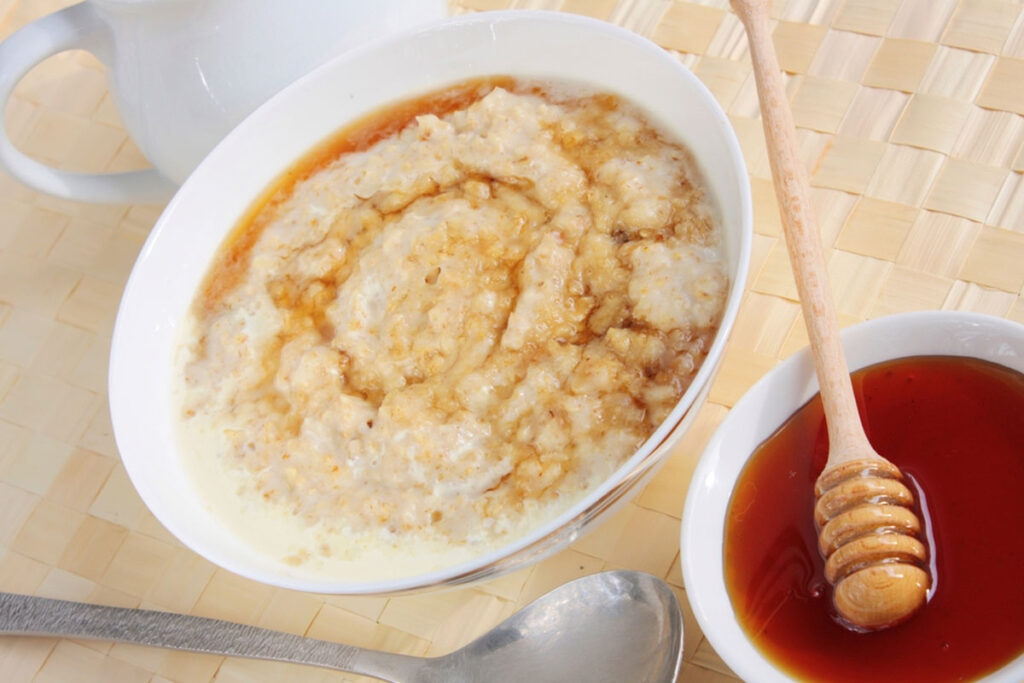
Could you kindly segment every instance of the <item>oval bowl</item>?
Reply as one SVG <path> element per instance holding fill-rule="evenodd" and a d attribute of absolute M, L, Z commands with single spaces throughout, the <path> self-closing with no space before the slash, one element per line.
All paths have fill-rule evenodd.
<path fill-rule="evenodd" d="M 725 584 L 723 560 L 723 538 L 728 505 L 738 477 L 755 449 L 778 429 L 795 412 L 819 391 L 809 350 L 805 348 L 779 364 L 755 384 L 730 411 L 709 442 L 697 466 L 687 494 L 683 516 L 681 540 L 681 558 L 687 594 L 701 628 L 720 657 L 741 679 L 769 683 L 780 683 L 794 680 L 775 666 L 750 642 L 737 620 Z M 926 355 L 966 356 L 986 360 L 1024 373 L 1024 325 L 988 315 L 950 311 L 931 311 L 892 315 L 851 326 L 841 334 L 850 369 L 855 370 L 897 358 Z M 982 681 L 1006 683 L 1024 680 L 1024 656 L 1018 657 Z"/>
<path fill-rule="evenodd" d="M 223 140 L 186 181 L 157 222 L 128 281 L 115 326 L 110 367 L 110 403 L 116 441 L 131 482 L 157 519 L 187 546 L 218 565 L 249 578 L 288 588 L 326 593 L 393 593 L 478 580 L 533 562 L 573 541 L 648 479 L 689 425 L 704 398 L 736 315 L 750 257 L 752 226 L 749 185 L 740 149 L 726 116 L 707 89 L 675 57 L 644 38 L 607 23 L 563 13 L 515 11 L 466 15 L 357 48 L 310 73 L 264 104 Z M 347 123 L 392 102 L 404 100 L 472 77 L 493 75 L 577 81 L 630 99 L 684 142 L 694 156 L 723 229 L 730 289 L 719 333 L 693 383 L 666 420 L 621 468 L 572 508 L 514 543 L 454 566 L 391 579 L 359 581 L 311 576 L 248 547 L 206 512 L 178 454 L 171 408 L 172 360 L 178 331 L 215 251 L 251 205 L 278 176 L 312 148 Z"/>

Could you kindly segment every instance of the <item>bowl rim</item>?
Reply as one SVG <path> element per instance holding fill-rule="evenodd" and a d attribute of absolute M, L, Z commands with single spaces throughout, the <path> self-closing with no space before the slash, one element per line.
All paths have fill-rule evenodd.
<path fill-rule="evenodd" d="M 810 350 L 805 346 L 769 370 L 734 405 L 712 435 L 699 460 L 686 495 L 680 535 L 681 562 L 686 592 L 698 623 L 718 655 L 742 679 L 770 683 L 785 683 L 794 680 L 758 650 L 738 624 L 724 581 L 722 552 L 725 515 L 735 481 L 756 447 L 777 430 L 788 417 L 818 392 Z M 961 311 L 917 311 L 890 315 L 861 322 L 844 329 L 841 334 L 851 371 L 889 360 L 919 356 L 940 355 L 982 358 L 1024 373 L 1024 324 L 992 315 Z M 804 389 L 798 397 L 773 401 L 772 417 L 759 424 L 755 438 L 743 437 L 745 456 L 730 456 L 725 447 L 737 424 L 760 417 L 769 396 L 778 395 L 778 385 L 797 385 Z M 1024 653 L 980 680 L 990 683 L 1010 683 L 1024 678 Z M 966 338 L 977 332 L 1006 342 L 994 345 L 987 355 L 970 352 Z M 883 338 L 929 350 L 893 352 L 878 342 Z M 965 335 L 964 340 L 955 337 L 955 332 Z M 727 485 L 728 495 L 721 493 Z"/>
<path fill-rule="evenodd" d="M 752 204 L 748 175 L 736 135 L 711 92 L 681 62 L 649 40 L 623 28 L 599 20 L 558 12 L 516 10 L 453 16 L 364 44 L 325 63 L 268 100 L 221 141 L 197 168 L 167 206 L 148 237 L 124 289 L 112 339 L 109 378 L 110 406 L 115 436 L 127 474 L 150 511 L 180 542 L 210 561 L 241 576 L 280 587 L 324 593 L 365 594 L 392 594 L 462 580 L 469 574 L 539 543 L 608 494 L 661 443 L 688 409 L 717 366 L 739 308 L 749 267 L 753 229 Z M 393 579 L 351 582 L 272 574 L 241 561 L 225 551 L 198 543 L 167 509 L 153 506 L 151 485 L 143 473 L 147 456 L 122 447 L 126 442 L 125 412 L 135 399 L 123 380 L 130 368 L 125 361 L 125 347 L 133 343 L 127 331 L 135 308 L 142 305 L 138 282 L 169 224 L 175 223 L 178 212 L 191 200 L 190 190 L 198 181 L 208 179 L 237 141 L 248 138 L 255 122 L 272 119 L 274 107 L 346 64 L 420 34 L 430 34 L 474 24 L 494 25 L 505 22 L 538 22 L 568 24 L 575 30 L 587 30 L 597 40 L 606 37 L 624 41 L 668 64 L 718 124 L 728 158 L 728 166 L 738 177 L 736 193 L 740 199 L 736 239 L 737 265 L 718 333 L 691 386 L 657 430 L 610 478 L 562 514 L 514 542 L 467 561 L 428 572 L 411 574 Z"/>

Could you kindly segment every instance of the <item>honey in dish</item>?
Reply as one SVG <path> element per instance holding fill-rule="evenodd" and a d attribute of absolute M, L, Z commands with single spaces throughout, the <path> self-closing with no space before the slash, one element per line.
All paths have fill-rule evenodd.
<path fill-rule="evenodd" d="M 798 679 L 838 681 L 963 681 L 992 673 L 1024 652 L 1024 375 L 997 365 L 972 359 L 947 357 L 914 357 L 887 362 L 853 373 L 854 386 L 867 434 L 875 448 L 902 469 L 917 500 L 916 512 L 925 526 L 933 586 L 928 604 L 905 624 L 864 635 L 841 626 L 834 610 L 813 521 L 814 483 L 827 459 L 827 433 L 819 396 L 804 406 L 755 452 L 738 480 L 727 514 L 724 553 L 726 585 L 739 621 L 758 649 L 779 668 Z"/>

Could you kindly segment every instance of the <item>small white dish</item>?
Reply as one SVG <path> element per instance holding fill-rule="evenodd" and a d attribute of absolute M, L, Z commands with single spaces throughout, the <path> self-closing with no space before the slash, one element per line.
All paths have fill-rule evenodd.
<path fill-rule="evenodd" d="M 695 471 L 686 499 L 682 526 L 681 559 L 688 598 L 701 628 L 720 657 L 741 679 L 763 683 L 779 683 L 793 680 L 769 661 L 749 640 L 738 622 L 726 588 L 723 563 L 723 541 L 727 509 L 737 480 L 753 451 L 819 391 L 809 350 L 805 348 L 786 360 L 758 381 L 731 410 L 708 444 Z M 985 360 L 1024 372 L 1024 325 L 987 315 L 949 311 L 904 313 L 864 322 L 842 331 L 842 339 L 851 371 L 896 358 L 926 355 L 968 356 Z M 991 683 L 1010 683 L 1024 680 L 1024 655 L 982 680 Z"/>

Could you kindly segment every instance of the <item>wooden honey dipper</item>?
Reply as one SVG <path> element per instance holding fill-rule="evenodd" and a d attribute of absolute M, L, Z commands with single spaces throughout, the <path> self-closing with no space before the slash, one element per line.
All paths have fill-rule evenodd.
<path fill-rule="evenodd" d="M 769 28 L 770 0 L 730 0 L 733 8 L 742 20 L 748 36 L 773 178 L 784 225 L 784 231 L 808 333 L 828 428 L 829 450 L 828 462 L 816 483 L 815 521 L 819 532 L 819 548 L 826 559 L 826 578 L 834 586 L 833 599 L 838 614 L 855 630 L 874 630 L 888 627 L 906 620 L 925 603 L 931 579 L 925 568 L 928 551 L 920 539 L 921 525 L 912 509 L 913 495 L 903 483 L 900 469 L 874 451 L 862 427 L 839 334 L 839 325 L 831 297 L 820 240 L 810 207 L 808 179 L 796 145 L 795 130 Z"/>

